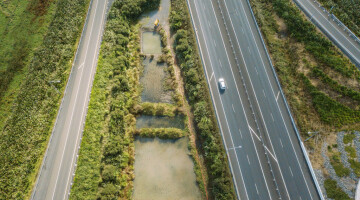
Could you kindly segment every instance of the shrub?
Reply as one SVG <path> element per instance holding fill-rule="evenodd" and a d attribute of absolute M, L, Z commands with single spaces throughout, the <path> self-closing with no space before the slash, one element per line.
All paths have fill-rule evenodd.
<path fill-rule="evenodd" d="M 345 134 L 343 140 L 344 144 L 346 144 L 353 143 L 351 142 L 355 139 L 356 135 L 351 133 L 349 134 Z"/>
<path fill-rule="evenodd" d="M 327 196 L 328 197 L 337 200 L 350 200 L 349 196 L 338 187 L 336 181 L 331 179 L 326 179 L 324 182 L 324 186 L 326 190 Z"/>

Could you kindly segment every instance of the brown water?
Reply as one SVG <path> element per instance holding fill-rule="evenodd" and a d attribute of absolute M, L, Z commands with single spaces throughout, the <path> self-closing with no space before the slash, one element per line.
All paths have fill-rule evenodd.
<path fill-rule="evenodd" d="M 157 64 L 157 60 L 153 59 L 151 61 L 149 57 L 143 61 L 144 69 L 142 77 L 140 78 L 140 82 L 143 88 L 143 90 L 141 96 L 141 100 L 144 102 L 149 102 L 160 103 L 158 102 L 167 103 L 172 103 L 172 95 L 171 91 L 165 91 L 164 86 L 164 79 L 168 76 L 164 70 L 165 70 L 166 66 L 165 64 Z"/>
<path fill-rule="evenodd" d="M 142 52 L 145 54 L 161 54 L 161 36 L 156 32 L 151 31 L 147 31 L 142 33 Z"/>
<path fill-rule="evenodd" d="M 135 174 L 133 200 L 194 200 L 201 199 L 200 192 L 196 183 L 196 177 L 193 168 L 193 162 L 189 156 L 189 152 L 187 148 L 188 142 L 186 138 L 175 140 L 162 140 L 157 138 L 153 139 L 143 138 L 139 138 L 135 140 Z"/>
<path fill-rule="evenodd" d="M 139 117 L 137 117 L 136 122 L 136 127 L 137 129 L 144 128 L 175 128 L 184 129 L 185 127 L 184 119 L 185 121 L 185 119 L 183 115 L 176 115 L 175 117 L 159 116 L 153 116 L 143 115 Z"/>

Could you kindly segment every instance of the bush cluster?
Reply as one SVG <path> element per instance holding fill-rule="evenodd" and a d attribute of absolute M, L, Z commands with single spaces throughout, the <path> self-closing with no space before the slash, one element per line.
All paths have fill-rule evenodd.
<path fill-rule="evenodd" d="M 350 97 L 352 99 L 356 101 L 360 101 L 360 93 L 352 89 L 345 86 L 341 85 L 336 81 L 332 79 L 327 75 L 319 68 L 318 67 L 314 67 L 312 71 L 312 75 L 317 78 L 319 78 L 322 82 L 330 87 L 334 90 L 338 92 L 344 96 Z"/>
<path fill-rule="evenodd" d="M 80 35 L 88 6 L 89 0 L 59 0 L 57 3 L 57 8 L 42 45 L 35 52 L 29 67 L 27 76 L 13 105 L 11 114 L 5 124 L 1 134 L 0 147 L 0 186 L 1 190 L 0 195 L 0 199 L 25 199 L 31 189 L 38 168 L 37 164 L 44 153 L 57 111 L 59 107 L 59 102 L 61 97 L 48 82 L 55 79 L 61 80 L 59 87 L 63 90 L 67 79 L 76 47 L 76 42 Z"/>
<path fill-rule="evenodd" d="M 350 170 L 343 165 L 340 159 L 340 157 L 339 153 L 335 153 L 330 159 L 331 164 L 333 167 L 335 171 L 337 176 L 342 177 L 344 177 L 349 176 L 350 172 Z"/>
<path fill-rule="evenodd" d="M 316 110 L 320 116 L 321 120 L 327 123 L 336 127 L 340 127 L 347 124 L 352 124 L 360 122 L 360 111 L 350 109 L 349 107 L 345 106 L 338 102 L 332 99 L 324 93 L 320 91 L 314 86 L 312 84 L 308 78 L 302 73 L 301 76 L 307 91 L 311 96 L 313 105 Z"/>
<path fill-rule="evenodd" d="M 152 138 L 157 137 L 161 139 L 177 139 L 185 136 L 185 132 L 183 130 L 175 128 L 144 128 L 134 131 L 134 135 L 137 135 L 141 137 L 148 137 Z"/>
<path fill-rule="evenodd" d="M 327 193 L 327 197 L 336 200 L 350 200 L 349 196 L 338 187 L 336 181 L 331 179 L 326 179 L 324 182 L 324 186 L 326 190 Z"/>
<path fill-rule="evenodd" d="M 215 199 L 235 199 L 233 186 L 227 163 L 227 159 L 216 124 L 214 113 L 212 109 L 209 93 L 205 79 L 204 72 L 197 52 L 195 39 L 191 24 L 187 6 L 185 0 L 172 0 L 171 3 L 172 9 L 170 15 L 171 30 L 175 35 L 175 43 L 174 47 L 177 59 L 181 69 L 184 78 L 186 94 L 194 114 L 194 118 L 198 137 L 202 143 L 202 149 L 205 160 L 205 164 L 207 168 L 209 180 L 210 195 Z"/>

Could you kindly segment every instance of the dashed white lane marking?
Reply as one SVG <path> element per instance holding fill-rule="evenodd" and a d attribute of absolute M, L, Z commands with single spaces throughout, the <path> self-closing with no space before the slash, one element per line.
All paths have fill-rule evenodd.
<path fill-rule="evenodd" d="M 240 145 L 236 147 L 233 147 L 227 149 L 230 150 L 241 149 L 243 147 Z"/>
<path fill-rule="evenodd" d="M 213 72 L 210 78 L 210 82 L 211 81 L 214 75 L 214 72 Z"/>
<path fill-rule="evenodd" d="M 242 139 L 242 134 L 240 128 L 239 131 L 241 137 Z"/>
<path fill-rule="evenodd" d="M 255 66 L 255 70 L 258 76 L 258 71 L 256 67 Z"/>
<path fill-rule="evenodd" d="M 276 101 L 278 101 L 278 96 L 279 98 L 280 91 L 279 91 L 276 97 Z"/>
<path fill-rule="evenodd" d="M 283 147 L 282 140 L 280 139 L 279 138 L 282 149 Z"/>
<path fill-rule="evenodd" d="M 250 166 L 250 161 L 248 156 L 247 154 L 247 159 Z"/>
<path fill-rule="evenodd" d="M 259 194 L 258 189 L 256 183 L 255 185 L 256 191 L 259 196 Z"/>
<path fill-rule="evenodd" d="M 235 110 L 233 105 L 232 103 L 232 107 L 234 114 L 235 112 Z"/>
<path fill-rule="evenodd" d="M 292 176 L 293 176 L 292 170 L 291 169 L 289 165 L 289 169 Z"/>
<path fill-rule="evenodd" d="M 221 69 L 223 67 L 221 62 L 219 58 L 219 62 Z"/>
<path fill-rule="evenodd" d="M 248 50 L 251 55 L 251 51 L 249 46 L 248 45 Z"/>
<path fill-rule="evenodd" d="M 266 95 L 264 89 L 263 92 L 264 96 L 266 99 Z"/>
<path fill-rule="evenodd" d="M 214 39 L 213 42 L 216 48 L 216 43 Z"/>
<path fill-rule="evenodd" d="M 272 113 L 270 113 L 273 123 L 274 121 L 274 119 Z"/>

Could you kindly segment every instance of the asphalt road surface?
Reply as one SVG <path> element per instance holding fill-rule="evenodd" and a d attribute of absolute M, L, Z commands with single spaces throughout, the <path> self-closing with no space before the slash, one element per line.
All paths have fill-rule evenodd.
<path fill-rule="evenodd" d="M 314 24 L 319 27 L 320 30 L 333 42 L 349 57 L 352 62 L 360 68 L 360 41 L 356 42 L 354 38 L 351 37 L 344 27 L 339 26 L 337 22 L 332 20 L 331 16 L 320 7 L 318 3 L 310 0 L 293 0 L 305 13 Z"/>
<path fill-rule="evenodd" d="M 76 164 L 78 149 L 80 146 L 81 136 L 84 124 L 94 75 L 96 71 L 97 60 L 104 26 L 106 18 L 106 13 L 108 6 L 108 0 L 92 0 L 87 17 L 75 59 L 65 92 L 51 137 L 42 165 L 37 181 L 32 194 L 31 199 L 41 200 L 46 199 L 58 199 L 60 200 L 67 199 L 70 192 L 70 186 L 72 182 Z"/>
<path fill-rule="evenodd" d="M 307 164 L 289 114 L 286 109 L 286 105 L 276 81 L 276 79 L 256 28 L 256 24 L 251 15 L 250 8 L 245 0 L 204 0 L 200 1 L 194 0 L 188 0 L 188 2 L 201 56 L 223 140 L 228 157 L 238 199 L 320 199 L 321 194 L 319 194 L 311 175 L 310 168 Z M 228 88 L 223 92 L 218 89 L 218 78 L 224 78 Z"/>

